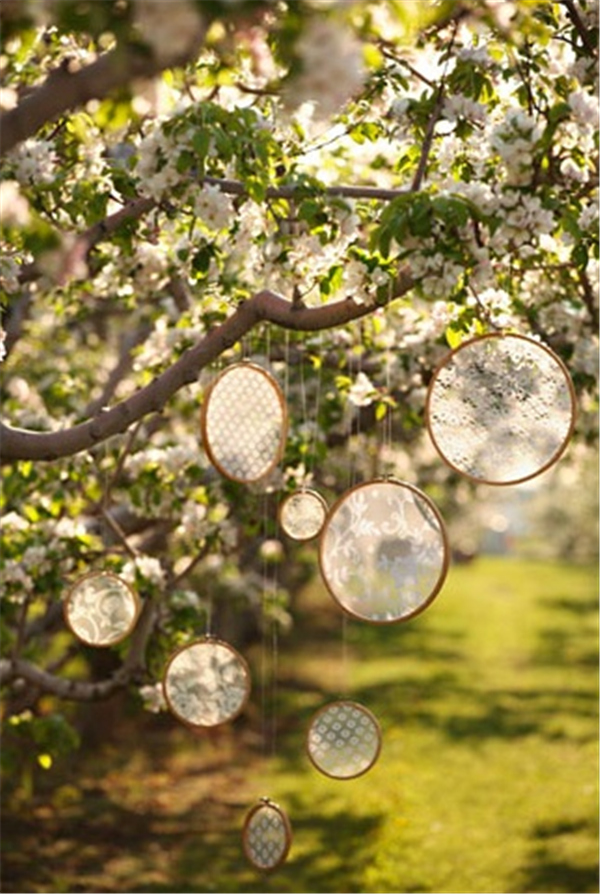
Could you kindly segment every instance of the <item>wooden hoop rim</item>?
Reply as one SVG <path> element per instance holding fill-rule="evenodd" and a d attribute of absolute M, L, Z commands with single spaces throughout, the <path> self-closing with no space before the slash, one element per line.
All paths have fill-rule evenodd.
<path fill-rule="evenodd" d="M 446 578 L 450 562 L 450 548 L 445 523 L 437 507 L 429 497 L 417 487 L 393 477 L 375 479 L 355 485 L 343 494 L 331 507 L 322 529 L 319 547 L 319 565 L 322 578 L 329 593 L 342 610 L 351 617 L 358 620 L 376 625 L 388 625 L 406 622 L 424 611 L 434 600 L 442 588 Z M 385 483 L 394 484 L 411 491 L 425 502 L 434 515 L 439 525 L 443 549 L 443 560 L 439 575 L 436 583 L 426 599 L 410 612 L 397 618 L 387 619 L 372 619 L 353 611 L 345 606 L 329 584 L 323 568 L 324 536 L 328 525 L 336 512 L 349 495 L 362 488 Z"/>
<path fill-rule="evenodd" d="M 308 757 L 315 768 L 321 773 L 329 778 L 344 781 L 358 778 L 368 772 L 375 764 L 380 756 L 382 745 L 382 736 L 380 723 L 371 710 L 363 705 L 350 699 L 341 699 L 329 703 L 323 706 L 314 713 L 311 719 L 307 733 L 305 746 Z M 362 770 L 349 776 L 339 776 L 325 771 L 314 759 L 309 746 L 311 730 L 320 717 L 333 707 L 338 707 L 340 706 L 348 706 L 366 715 L 375 728 L 377 739 L 377 746 L 375 754 L 369 764 Z"/>
<path fill-rule="evenodd" d="M 137 623 L 142 607 L 142 603 L 138 594 L 131 585 L 114 572 L 101 570 L 93 570 L 82 575 L 70 585 L 63 603 L 63 615 L 65 623 L 71 632 L 84 644 L 93 648 L 108 648 L 118 644 L 131 635 Z M 117 582 L 128 592 L 134 602 L 134 614 L 127 630 L 108 643 L 99 643 L 91 641 L 82 636 L 74 627 L 70 617 L 69 610 L 76 595 L 77 588 L 87 580 L 100 577 L 109 578 Z"/>
<path fill-rule="evenodd" d="M 165 666 L 162 681 L 162 689 L 165 701 L 170 712 L 181 722 L 188 727 L 195 730 L 202 729 L 211 729 L 234 720 L 242 713 L 248 702 L 251 691 L 251 675 L 247 661 L 235 648 L 225 641 L 211 635 L 207 635 L 177 648 L 170 656 Z M 181 714 L 173 704 L 168 693 L 168 675 L 173 662 L 184 652 L 192 648 L 207 645 L 216 645 L 229 651 L 239 663 L 242 669 L 245 683 L 245 693 L 238 709 L 224 720 L 217 723 L 207 724 L 195 723 Z"/>
<path fill-rule="evenodd" d="M 244 360 L 231 365 L 217 375 L 208 388 L 201 407 L 200 421 L 201 437 L 204 448 L 211 463 L 220 474 L 232 481 L 244 484 L 251 484 L 261 481 L 271 474 L 282 459 L 285 449 L 289 424 L 287 407 L 281 387 L 275 378 L 270 372 L 254 362 L 248 360 Z M 208 423 L 207 418 L 210 400 L 216 388 L 223 379 L 232 372 L 242 368 L 251 370 L 261 374 L 270 384 L 279 402 L 282 415 L 282 420 L 279 444 L 272 462 L 260 476 L 251 478 L 245 478 L 233 475 L 225 469 L 215 456 L 207 434 Z"/>
<path fill-rule="evenodd" d="M 548 346 L 530 337 L 520 333 L 504 332 L 491 332 L 468 339 L 455 348 L 449 351 L 435 369 L 428 386 L 425 404 L 425 425 L 430 438 L 437 452 L 443 461 L 455 472 L 468 479 L 477 483 L 500 487 L 523 483 L 543 473 L 558 461 L 565 451 L 570 441 L 575 427 L 577 412 L 577 397 L 569 371 L 563 360 Z M 432 430 L 430 409 L 433 390 L 438 377 L 450 361 L 462 350 L 474 344 L 493 338 L 499 338 L 504 339 L 513 338 L 522 340 L 542 350 L 551 357 L 563 374 L 568 389 L 571 402 L 571 417 L 568 431 L 562 442 L 554 453 L 539 469 L 527 475 L 507 481 L 497 481 L 479 477 L 464 471 L 447 459 Z"/>

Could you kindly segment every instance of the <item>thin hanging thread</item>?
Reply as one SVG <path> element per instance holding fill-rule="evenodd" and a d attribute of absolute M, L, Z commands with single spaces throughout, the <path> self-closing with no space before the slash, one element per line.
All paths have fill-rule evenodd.
<path fill-rule="evenodd" d="M 316 461 L 316 450 L 319 414 L 320 410 L 321 393 L 322 379 L 323 333 L 319 333 L 319 347 L 318 354 L 319 360 L 315 396 L 314 420 L 308 434 L 307 456 L 306 463 L 306 477 L 310 480 L 313 474 Z M 304 376 L 304 359 L 303 357 L 302 374 L 302 385 L 304 392 L 303 401 L 306 407 L 306 398 Z M 305 426 L 310 425 L 306 408 L 305 410 Z"/>
<path fill-rule="evenodd" d="M 385 405 L 385 414 L 383 417 L 383 445 L 384 461 L 391 456 L 392 444 L 392 416 L 391 393 L 391 387 L 390 352 L 388 347 L 385 354 L 385 385 L 387 402 Z"/>

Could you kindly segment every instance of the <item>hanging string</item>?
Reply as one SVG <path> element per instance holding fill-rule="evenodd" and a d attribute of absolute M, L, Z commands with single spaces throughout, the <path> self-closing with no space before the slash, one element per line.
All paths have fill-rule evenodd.
<path fill-rule="evenodd" d="M 383 417 L 383 448 L 384 462 L 389 463 L 391 457 L 392 447 L 392 438 L 393 434 L 392 427 L 391 381 L 391 372 L 390 351 L 388 346 L 385 353 L 385 391 L 387 402 L 385 405 L 385 413 Z M 386 471 L 386 478 L 388 474 Z"/>
<path fill-rule="evenodd" d="M 306 466 L 307 478 L 311 478 L 313 474 L 316 462 L 317 443 L 321 397 L 322 380 L 323 374 L 323 333 L 320 332 L 318 338 L 318 359 L 315 398 L 314 417 L 312 427 L 309 432 L 308 439 L 307 455 Z"/>

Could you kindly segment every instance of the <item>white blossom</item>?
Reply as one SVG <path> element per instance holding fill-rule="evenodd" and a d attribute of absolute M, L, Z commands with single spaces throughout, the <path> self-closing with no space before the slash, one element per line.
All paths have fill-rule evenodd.
<path fill-rule="evenodd" d="M 228 226 L 231 221 L 233 213 L 233 207 L 230 197 L 221 191 L 217 185 L 205 184 L 193 200 L 194 209 L 196 214 L 209 229 L 219 230 Z"/>
<path fill-rule="evenodd" d="M 120 576 L 126 581 L 130 583 L 134 583 L 136 579 L 136 573 L 151 583 L 160 586 L 164 583 L 165 579 L 164 571 L 159 560 L 153 557 L 147 556 L 137 556 L 127 563 L 120 572 Z"/>
<path fill-rule="evenodd" d="M 364 372 L 360 371 L 357 375 L 353 383 L 348 390 L 348 399 L 354 406 L 359 407 L 369 406 L 373 401 L 377 394 L 377 390 L 371 380 Z"/>
<path fill-rule="evenodd" d="M 152 685 L 146 685 L 139 688 L 139 692 L 142 699 L 144 708 L 153 713 L 158 713 L 163 710 L 166 710 L 167 706 L 164 694 L 162 683 L 157 683 Z"/>
<path fill-rule="evenodd" d="M 56 170 L 56 160 L 55 147 L 52 141 L 29 138 L 9 154 L 14 164 L 14 176 L 24 186 L 36 186 L 42 184 L 49 184 L 54 181 Z"/>

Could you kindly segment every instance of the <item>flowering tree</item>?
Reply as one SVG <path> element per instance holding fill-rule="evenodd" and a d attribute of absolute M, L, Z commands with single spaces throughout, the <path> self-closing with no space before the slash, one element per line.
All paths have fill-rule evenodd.
<path fill-rule="evenodd" d="M 0 265 L 4 295 L 4 423 L 1 430 L 4 469 L 3 632 L 5 656 L 1 668 L 15 727 L 32 729 L 38 743 L 58 742 L 54 715 L 26 715 L 45 692 L 72 701 L 96 699 L 134 685 L 153 707 L 166 654 L 231 606 L 257 605 L 274 622 L 285 624 L 294 563 L 270 572 L 292 546 L 279 536 L 276 508 L 283 492 L 314 480 L 333 495 L 357 477 L 392 471 L 431 490 L 442 503 L 465 487 L 436 458 L 423 431 L 423 396 L 436 363 L 464 337 L 506 327 L 540 339 L 562 357 L 570 369 L 580 403 L 576 436 L 582 444 L 593 440 L 597 357 L 597 3 L 472 0 L 350 0 L 203 0 L 109 0 L 93 3 L 2 3 L 2 237 Z M 197 411 L 218 366 L 244 356 L 270 366 L 284 388 L 292 423 L 282 464 L 260 487 L 245 488 L 216 475 L 201 445 Z M 143 596 L 143 610 L 132 638 L 115 648 L 115 669 L 99 678 L 81 665 L 80 650 L 63 626 L 61 602 L 68 582 L 93 567 L 115 570 Z"/>

